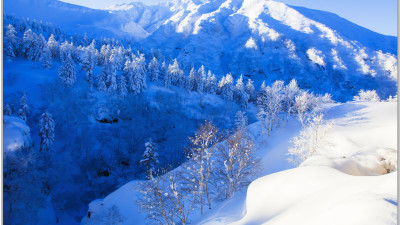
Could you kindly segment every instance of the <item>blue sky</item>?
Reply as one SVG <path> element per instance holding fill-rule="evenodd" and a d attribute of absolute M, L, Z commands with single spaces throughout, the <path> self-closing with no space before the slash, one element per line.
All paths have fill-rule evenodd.
<path fill-rule="evenodd" d="M 357 24 L 379 33 L 389 35 L 397 36 L 397 0 L 276 0 L 290 5 L 303 6 L 309 8 L 322 10 L 332 12 L 340 16 Z M 136 1 L 134 0 L 62 0 L 62 1 L 85 6 L 92 8 L 104 8 L 113 4 Z M 146 4 L 156 4 L 167 0 L 141 0 Z"/>

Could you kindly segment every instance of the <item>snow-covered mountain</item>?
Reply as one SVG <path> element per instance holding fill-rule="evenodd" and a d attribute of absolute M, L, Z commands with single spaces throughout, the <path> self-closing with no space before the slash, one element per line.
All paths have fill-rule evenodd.
<path fill-rule="evenodd" d="M 171 59 L 176 57 L 187 73 L 192 65 L 196 67 L 204 66 L 220 76 L 232 71 L 234 78 L 242 74 L 256 81 L 256 85 L 260 85 L 263 80 L 270 82 L 279 79 L 287 81 L 295 77 L 299 82 L 300 86 L 319 93 L 329 92 L 338 100 L 348 100 L 361 89 L 376 89 L 381 97 L 385 98 L 396 93 L 397 62 L 396 57 L 396 37 L 381 35 L 352 23 L 332 13 L 298 7 L 294 7 L 270 0 L 219 0 L 211 1 L 189 0 L 176 0 L 154 6 L 147 6 L 139 2 L 111 6 L 105 10 L 95 10 L 69 4 L 54 0 L 5 0 L 4 13 L 46 21 L 62 27 L 70 34 L 85 33 L 99 37 L 115 37 L 136 40 L 141 49 L 148 52 L 152 49 L 160 49 L 163 54 Z"/>

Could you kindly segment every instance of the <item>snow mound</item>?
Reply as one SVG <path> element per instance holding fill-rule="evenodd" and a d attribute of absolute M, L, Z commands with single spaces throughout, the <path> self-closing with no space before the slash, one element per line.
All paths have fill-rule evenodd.
<path fill-rule="evenodd" d="M 389 174 L 381 176 L 350 176 L 332 168 L 326 167 L 307 166 L 281 172 L 264 177 L 253 182 L 249 187 L 246 202 L 246 208 L 247 212 L 246 216 L 234 224 L 266 224 L 270 225 L 287 224 L 305 225 L 336 224 L 346 225 L 353 224 L 396 224 L 397 218 L 396 173 Z"/>
<path fill-rule="evenodd" d="M 23 120 L 17 117 L 11 116 L 4 116 L 3 119 L 3 133 L 4 131 L 3 140 L 3 145 L 4 151 L 14 151 L 20 149 L 29 147 L 31 145 L 30 130 L 30 129 Z"/>
<path fill-rule="evenodd" d="M 350 175 L 359 176 L 368 176 L 381 175 L 397 171 L 397 151 L 393 149 L 387 148 L 377 148 L 370 146 L 359 150 L 358 152 L 348 157 L 343 156 L 341 158 L 325 156 L 316 156 L 309 159 L 302 163 L 300 166 L 304 167 L 309 166 L 324 166 L 337 169 L 342 172 Z"/>

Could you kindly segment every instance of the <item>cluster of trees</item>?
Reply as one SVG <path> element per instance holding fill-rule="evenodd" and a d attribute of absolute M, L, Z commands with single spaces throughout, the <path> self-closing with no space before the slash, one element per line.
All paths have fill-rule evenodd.
<path fill-rule="evenodd" d="M 59 78 L 66 87 L 72 87 L 76 80 L 76 67 L 74 62 L 80 66 L 81 70 L 85 72 L 87 81 L 90 87 L 96 86 L 98 91 L 107 93 L 125 98 L 129 93 L 140 94 L 147 88 L 147 81 L 153 82 L 158 85 L 168 87 L 175 86 L 183 88 L 189 91 L 195 91 L 201 93 L 217 94 L 227 101 L 233 101 L 239 104 L 242 108 L 246 108 L 249 102 L 260 104 L 260 117 L 267 118 L 271 130 L 273 126 L 272 124 L 278 117 L 279 112 L 283 112 L 288 115 L 296 112 L 301 115 L 303 109 L 293 107 L 295 99 L 306 101 L 306 109 L 311 108 L 316 98 L 321 99 L 321 96 L 316 97 L 312 94 L 304 91 L 300 91 L 295 81 L 287 86 L 281 80 L 267 87 L 264 82 L 257 93 L 251 79 L 244 81 L 241 74 L 234 84 L 233 76 L 229 73 L 218 81 L 215 75 L 209 69 L 207 73 L 203 65 L 197 71 L 193 66 L 187 77 L 175 58 L 169 66 L 160 52 L 150 54 L 151 59 L 148 63 L 144 54 L 139 52 L 134 53 L 130 47 L 126 48 L 122 45 L 103 44 L 100 48 L 96 48 L 96 41 L 92 40 L 90 44 L 76 46 L 71 42 L 66 41 L 62 42 L 57 41 L 54 35 L 50 34 L 47 43 L 42 34 L 36 35 L 30 28 L 24 32 L 22 40 L 19 40 L 14 27 L 9 23 L 5 33 L 5 54 L 11 59 L 16 55 L 26 56 L 30 60 L 41 61 L 44 68 L 52 67 L 51 59 L 59 60 L 62 64 L 58 71 Z M 95 66 L 102 67 L 101 71 L 95 78 L 94 73 Z"/>
<path fill-rule="evenodd" d="M 287 122 L 290 115 L 296 114 L 300 122 L 304 127 L 307 114 L 307 112 L 312 110 L 322 104 L 334 102 L 333 101 L 328 93 L 322 96 L 318 95 L 316 96 L 308 91 L 302 90 L 298 87 L 296 80 L 293 79 L 288 85 L 284 85 L 284 82 L 279 80 L 268 86 L 263 83 L 257 97 L 258 117 L 262 124 L 266 133 L 269 135 L 271 131 L 282 123 Z"/>
<path fill-rule="evenodd" d="M 291 142 L 294 145 L 288 149 L 288 154 L 289 156 L 288 161 L 291 162 L 296 166 L 300 164 L 305 160 L 315 155 L 320 154 L 322 149 L 330 146 L 331 144 L 327 135 L 327 133 L 333 126 L 332 122 L 328 122 L 323 119 L 323 114 L 319 113 L 313 113 L 307 120 L 307 127 L 302 130 L 300 134 L 292 139 Z"/>
<path fill-rule="evenodd" d="M 247 118 L 242 111 L 237 114 L 237 126 L 230 132 L 224 135 L 212 122 L 206 121 L 201 125 L 195 135 L 189 138 L 190 142 L 188 149 L 188 161 L 179 168 L 163 175 L 160 171 L 155 178 L 152 174 L 148 175 L 149 180 L 141 183 L 137 190 L 141 193 L 137 203 L 142 211 L 147 214 L 148 220 L 155 223 L 166 224 L 188 224 L 191 212 L 196 208 L 200 208 L 201 215 L 205 206 L 211 209 L 212 205 L 215 200 L 220 200 L 232 197 L 236 191 L 245 186 L 250 182 L 252 175 L 256 174 L 259 168 L 259 161 L 256 157 L 253 141 L 248 134 L 246 128 Z M 144 155 L 155 155 L 154 153 Z M 148 159 L 143 162 L 149 162 Z"/>

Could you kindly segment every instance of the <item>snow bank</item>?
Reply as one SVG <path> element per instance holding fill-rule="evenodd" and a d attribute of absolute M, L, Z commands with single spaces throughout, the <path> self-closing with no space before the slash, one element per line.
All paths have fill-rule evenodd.
<path fill-rule="evenodd" d="M 14 151 L 19 149 L 28 147 L 31 145 L 30 130 L 30 129 L 23 120 L 17 117 L 11 116 L 4 116 L 3 119 L 3 145 L 4 151 Z"/>
<path fill-rule="evenodd" d="M 381 176 L 357 177 L 348 175 L 328 167 L 321 167 L 307 166 L 281 172 L 261 178 L 252 183 L 248 190 L 246 202 L 247 215 L 239 221 L 232 224 L 266 224 L 270 225 L 287 224 L 305 225 L 336 224 L 346 225 L 347 224 L 396 224 L 397 218 L 396 173 Z"/>
<path fill-rule="evenodd" d="M 397 224 L 397 104 L 386 102 L 349 102 L 342 104 L 330 104 L 321 109 L 326 119 L 333 122 L 334 126 L 328 133 L 330 145 L 314 156 L 304 161 L 299 168 L 284 170 L 287 165 L 284 156 L 290 144 L 287 139 L 295 135 L 300 125 L 292 121 L 287 124 L 285 128 L 280 128 L 274 132 L 270 138 L 257 143 L 260 153 L 264 155 L 263 164 L 270 167 L 264 170 L 265 176 L 258 179 L 251 183 L 248 189 L 246 198 L 240 195 L 235 197 L 214 209 L 214 213 L 210 213 L 195 224 L 254 224 L 283 225 L 291 224 L 302 225 L 338 224 L 345 225 L 362 225 L 367 224 L 382 225 Z M 234 209 L 226 213 L 225 208 Z M 269 174 L 276 171 L 282 171 L 277 173 Z"/>

